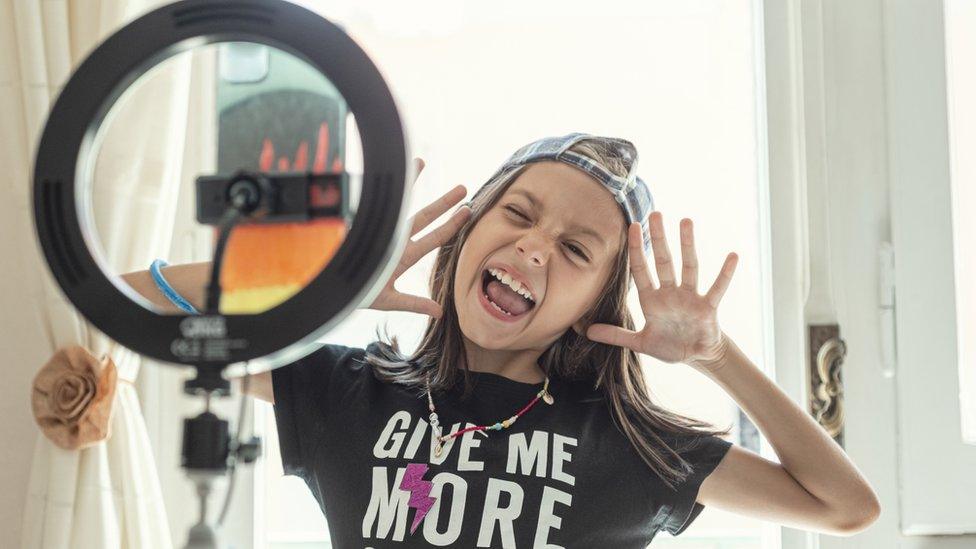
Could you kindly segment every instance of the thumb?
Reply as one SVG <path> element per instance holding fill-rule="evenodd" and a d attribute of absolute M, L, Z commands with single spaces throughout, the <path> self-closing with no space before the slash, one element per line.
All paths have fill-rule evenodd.
<path fill-rule="evenodd" d="M 601 343 L 609 343 L 606 334 L 606 330 L 609 326 L 607 324 L 593 323 L 585 330 L 585 336 L 590 340 Z"/>
<path fill-rule="evenodd" d="M 636 332 L 608 324 L 597 323 L 591 325 L 586 332 L 587 338 L 595 342 L 618 346 L 627 347 L 629 343 L 633 342 L 636 335 Z"/>
<path fill-rule="evenodd" d="M 414 157 L 414 165 L 415 169 L 414 174 L 413 181 L 411 185 L 416 182 L 425 167 L 425 161 L 419 157 Z"/>
<path fill-rule="evenodd" d="M 404 295 L 405 302 L 403 310 L 431 316 L 439 319 L 442 315 L 442 309 L 439 303 L 430 298 L 414 295 Z"/>

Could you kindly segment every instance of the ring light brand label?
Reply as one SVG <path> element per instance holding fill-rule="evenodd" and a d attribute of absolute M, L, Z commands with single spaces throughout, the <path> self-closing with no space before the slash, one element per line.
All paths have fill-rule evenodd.
<path fill-rule="evenodd" d="M 248 346 L 248 340 L 227 338 L 226 320 L 221 316 L 206 317 L 198 316 L 187 318 L 180 322 L 180 332 L 183 337 L 173 340 L 170 346 L 171 352 L 182 359 L 212 361 L 229 360 L 231 351 L 243 349 Z"/>
<path fill-rule="evenodd" d="M 181 333 L 184 338 L 197 338 L 226 337 L 226 326 L 225 319 L 221 316 L 212 316 L 210 317 L 189 317 L 180 322 L 180 329 Z"/>

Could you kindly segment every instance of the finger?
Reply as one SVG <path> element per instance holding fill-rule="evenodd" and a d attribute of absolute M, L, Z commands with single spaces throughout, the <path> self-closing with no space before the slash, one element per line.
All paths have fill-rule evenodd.
<path fill-rule="evenodd" d="M 633 349 L 637 349 L 638 333 L 630 330 L 608 324 L 593 324 L 586 330 L 586 335 L 590 340 L 611 345 L 619 346 Z"/>
<path fill-rule="evenodd" d="M 681 221 L 680 226 L 681 253 L 682 263 L 682 279 L 681 286 L 694 292 L 697 292 L 698 275 L 698 261 L 695 247 L 693 229 L 692 219 L 686 218 Z"/>
<path fill-rule="evenodd" d="M 411 244 L 405 252 L 401 261 L 409 267 L 433 250 L 441 246 L 455 235 L 471 217 L 471 208 L 465 205 L 458 208 L 446 222 Z"/>
<path fill-rule="evenodd" d="M 675 275 L 673 267 L 673 263 L 670 252 L 668 248 L 663 225 L 663 215 L 659 210 L 651 213 L 649 222 L 650 234 L 656 269 L 661 288 L 672 287 L 675 285 Z"/>
<path fill-rule="evenodd" d="M 436 318 L 440 318 L 441 314 L 441 306 L 435 301 L 429 298 L 410 294 L 395 292 L 392 298 L 393 306 L 394 310 L 424 314 Z"/>
<path fill-rule="evenodd" d="M 713 308 L 717 308 L 729 285 L 737 263 L 738 255 L 733 252 L 728 255 L 718 276 L 706 295 L 706 299 Z"/>
<path fill-rule="evenodd" d="M 425 163 L 423 159 L 419 157 L 415 157 L 413 160 L 414 166 L 414 175 L 413 179 L 409 183 L 409 187 L 411 191 L 416 182 L 419 177 L 425 166 Z"/>
<path fill-rule="evenodd" d="M 439 198 L 427 206 L 423 208 L 411 218 L 411 236 L 415 235 L 461 200 L 466 195 L 467 189 L 462 185 L 457 185 Z"/>
<path fill-rule="evenodd" d="M 639 223 L 635 222 L 629 226 L 628 241 L 629 257 L 630 269 L 638 290 L 638 294 L 642 298 L 656 288 L 655 287 L 651 277 L 647 260 L 643 248 L 641 228 Z"/>

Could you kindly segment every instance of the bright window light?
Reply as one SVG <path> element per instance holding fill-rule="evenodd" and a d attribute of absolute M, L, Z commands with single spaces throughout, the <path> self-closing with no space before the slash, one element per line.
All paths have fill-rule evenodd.
<path fill-rule="evenodd" d="M 767 235 L 761 234 L 762 143 L 761 54 L 760 2 L 719 0 L 604 2 L 460 2 L 443 0 L 423 3 L 323 1 L 304 0 L 296 2 L 343 26 L 373 59 L 393 91 L 406 123 L 412 155 L 424 158 L 427 166 L 412 191 L 410 215 L 460 182 L 467 186 L 469 198 L 515 149 L 540 137 L 578 131 L 625 138 L 635 143 L 640 153 L 639 175 L 647 181 L 664 216 L 670 249 L 679 261 L 678 221 L 685 216 L 693 219 L 700 265 L 699 287 L 708 290 L 729 251 L 741 256 L 734 280 L 723 301 L 720 320 L 745 352 L 762 364 L 764 300 L 760 253 Z M 302 480 L 282 476 L 274 431 L 274 417 L 269 405 L 260 416 L 268 445 L 256 494 L 264 519 L 258 533 L 271 548 L 328 547 L 327 524 Z M 645 361 L 651 393 L 663 406 L 723 426 L 733 424 L 736 444 L 755 440 L 755 431 L 720 387 L 686 366 Z M 759 548 L 763 523 L 710 508 L 679 538 L 659 533 L 653 547 Z M 374 327 L 387 322 L 407 352 L 417 345 L 427 320 L 419 314 L 356 311 L 325 338 L 325 342 L 362 347 L 373 341 Z M 398 290 L 424 295 L 435 254 L 431 253 L 399 279 Z M 635 290 L 630 305 L 639 316 Z"/>

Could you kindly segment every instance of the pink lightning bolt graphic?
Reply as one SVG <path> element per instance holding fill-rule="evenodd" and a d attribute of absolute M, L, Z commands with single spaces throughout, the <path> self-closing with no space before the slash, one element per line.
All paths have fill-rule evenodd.
<path fill-rule="evenodd" d="M 420 523 L 433 505 L 437 498 L 428 497 L 432 487 L 432 482 L 421 479 L 428 469 L 428 465 L 421 463 L 411 463 L 407 465 L 399 488 L 411 493 L 408 503 L 408 507 L 417 508 L 411 528 L 412 535 Z"/>

